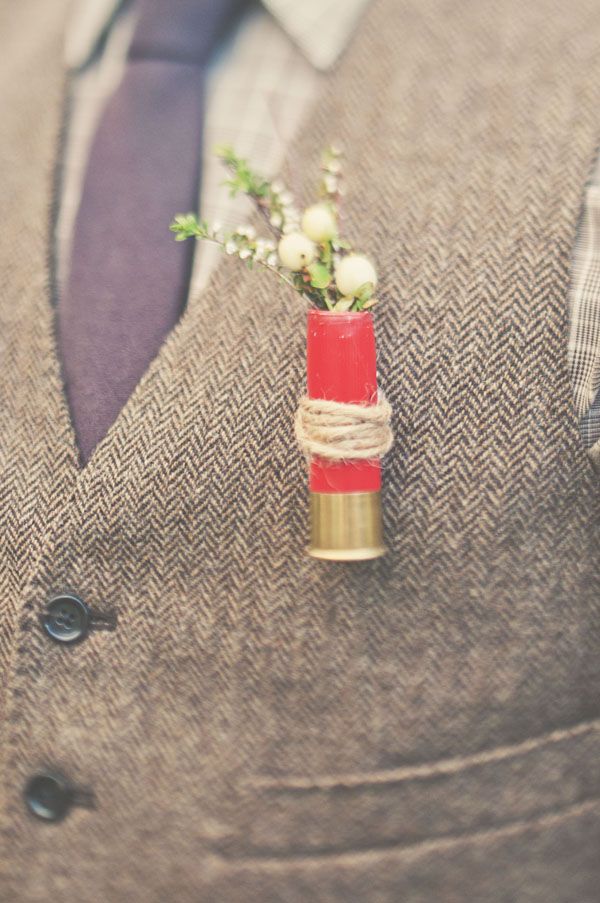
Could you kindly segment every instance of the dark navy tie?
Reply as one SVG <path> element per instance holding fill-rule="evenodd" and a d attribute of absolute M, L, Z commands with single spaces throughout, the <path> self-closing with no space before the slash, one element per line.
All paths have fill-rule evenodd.
<path fill-rule="evenodd" d="M 135 11 L 139 13 L 122 81 L 105 108 L 92 143 L 73 240 L 70 274 L 58 307 L 58 340 L 70 409 L 82 460 L 87 462 L 93 450 L 109 429 L 180 315 L 185 304 L 191 265 L 192 244 L 173 242 L 168 227 L 174 213 L 196 209 L 198 201 L 206 68 L 213 51 L 245 0 L 138 0 Z"/>

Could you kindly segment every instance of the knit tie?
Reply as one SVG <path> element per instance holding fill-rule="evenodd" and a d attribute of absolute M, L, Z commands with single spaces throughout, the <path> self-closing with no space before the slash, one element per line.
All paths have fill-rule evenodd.
<path fill-rule="evenodd" d="M 207 63 L 226 29 L 243 5 L 243 0 L 138 0 L 135 11 L 139 13 L 122 80 L 105 108 L 92 143 L 75 228 L 69 279 L 58 306 L 58 341 L 73 424 L 82 459 L 86 462 L 121 410 L 180 315 L 185 305 L 192 260 L 192 244 L 173 242 L 168 227 L 174 213 L 196 209 L 198 204 Z"/>

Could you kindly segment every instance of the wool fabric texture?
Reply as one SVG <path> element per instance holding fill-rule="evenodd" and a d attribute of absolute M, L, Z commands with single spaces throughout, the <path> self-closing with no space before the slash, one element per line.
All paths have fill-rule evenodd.
<path fill-rule="evenodd" d="M 316 172 L 321 146 L 336 139 L 347 151 L 346 232 L 379 262 L 381 303 L 376 321 L 381 382 L 396 415 L 396 443 L 386 459 L 384 497 L 388 556 L 356 565 L 317 562 L 305 556 L 306 494 L 303 456 L 293 446 L 291 424 L 304 377 L 304 312 L 295 297 L 225 258 L 205 294 L 194 298 L 87 465 L 80 468 L 55 349 L 48 213 L 60 155 L 63 84 L 61 44 L 68 3 L 0 3 L 0 162 L 4 239 L 0 245 L 0 507 L 1 827 L 0 897 L 11 903 L 94 903 L 367 901 L 371 903 L 595 903 L 600 882 L 600 486 L 578 434 L 565 353 L 569 264 L 579 212 L 600 129 L 600 26 L 596 1 L 376 0 L 328 82 L 287 161 L 284 178 Z M 95 632 L 69 650 L 49 642 L 38 622 L 48 597 L 67 588 L 118 619 L 114 632 Z M 24 809 L 21 789 L 40 766 L 53 766 L 94 793 L 96 809 L 75 808 L 59 826 L 37 823 Z"/>

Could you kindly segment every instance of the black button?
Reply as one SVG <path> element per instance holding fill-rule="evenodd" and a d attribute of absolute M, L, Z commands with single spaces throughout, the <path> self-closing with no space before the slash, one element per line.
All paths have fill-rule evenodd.
<path fill-rule="evenodd" d="M 48 604 L 42 619 L 43 626 L 46 632 L 54 641 L 66 644 L 78 642 L 87 635 L 90 624 L 90 613 L 88 607 L 81 599 L 73 595 L 65 594 L 53 598 Z"/>
<path fill-rule="evenodd" d="M 59 774 L 52 772 L 41 772 L 31 777 L 26 786 L 24 794 L 26 803 L 31 813 L 42 820 L 53 822 L 59 821 L 65 817 L 73 803 L 73 792 L 67 781 Z"/>

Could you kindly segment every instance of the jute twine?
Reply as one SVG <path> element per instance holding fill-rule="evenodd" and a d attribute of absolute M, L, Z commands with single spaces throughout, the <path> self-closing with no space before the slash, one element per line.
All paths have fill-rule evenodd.
<path fill-rule="evenodd" d="M 301 397 L 295 419 L 295 432 L 297 440 L 307 458 L 315 456 L 332 460 L 351 460 L 379 458 L 386 454 L 393 444 L 393 435 L 390 425 L 391 407 L 380 390 L 375 405 L 349 404 L 333 401 Z"/>

